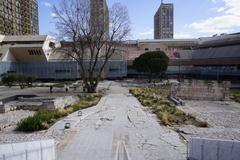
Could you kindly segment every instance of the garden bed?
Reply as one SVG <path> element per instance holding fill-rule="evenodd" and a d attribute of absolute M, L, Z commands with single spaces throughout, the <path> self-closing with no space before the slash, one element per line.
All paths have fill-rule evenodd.
<path fill-rule="evenodd" d="M 97 104 L 100 100 L 102 96 L 99 94 L 92 94 L 80 98 L 80 99 L 79 103 L 69 106 L 63 109 L 55 109 L 55 110 L 51 112 L 45 111 L 40 111 L 35 113 L 34 115 L 24 119 L 19 122 L 16 129 L 17 131 L 30 132 L 38 131 L 47 129 L 51 127 L 55 122 L 62 118 L 67 116 L 72 113 L 77 111 L 83 109 L 97 105 Z"/>
<path fill-rule="evenodd" d="M 152 88 L 154 87 L 142 87 L 130 89 L 130 93 L 132 93 L 140 102 L 143 106 L 149 107 L 152 111 L 152 112 L 156 114 L 163 124 L 167 126 L 182 125 L 193 125 L 199 127 L 208 127 L 208 123 L 206 122 L 200 121 L 198 120 L 193 116 L 185 113 L 176 107 L 173 103 L 168 100 L 168 97 L 170 93 L 170 86 L 168 85 L 162 85 Z"/>
<path fill-rule="evenodd" d="M 231 89 L 230 91 L 230 95 L 231 99 L 239 103 L 240 103 L 240 89 Z"/>

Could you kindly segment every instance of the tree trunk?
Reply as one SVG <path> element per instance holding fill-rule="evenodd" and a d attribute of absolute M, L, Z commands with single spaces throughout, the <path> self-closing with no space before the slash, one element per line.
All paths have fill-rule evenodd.
<path fill-rule="evenodd" d="M 87 91 L 87 93 L 96 93 L 97 85 L 98 87 L 98 81 L 99 83 L 98 79 L 92 78 L 90 78 L 86 79 L 88 78 L 84 79 L 84 87 Z"/>
<path fill-rule="evenodd" d="M 148 79 L 149 77 L 149 83 L 153 82 L 152 81 L 152 73 L 150 72 Z"/>

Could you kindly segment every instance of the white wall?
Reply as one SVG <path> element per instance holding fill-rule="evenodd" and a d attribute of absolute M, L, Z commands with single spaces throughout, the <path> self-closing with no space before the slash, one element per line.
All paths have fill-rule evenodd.
<path fill-rule="evenodd" d="M 27 142 L 11 144 L 6 144 L 0 145 L 0 160 L 55 160 L 55 145 L 54 140 L 42 140 L 44 141 L 39 141 Z"/>
<path fill-rule="evenodd" d="M 206 139 L 196 138 L 192 138 L 189 144 L 189 156 L 190 160 L 239 160 L 240 158 L 240 141 L 236 141 L 220 140 Z"/>

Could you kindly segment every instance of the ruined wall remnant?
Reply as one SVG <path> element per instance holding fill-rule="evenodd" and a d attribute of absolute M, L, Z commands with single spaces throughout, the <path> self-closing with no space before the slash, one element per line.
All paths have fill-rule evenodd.
<path fill-rule="evenodd" d="M 178 83 L 173 83 L 171 89 L 171 96 L 176 97 L 178 97 L 187 100 L 210 100 L 214 101 L 225 100 L 229 100 L 229 95 L 231 83 L 227 81 L 221 82 L 223 83 L 218 83 L 217 81 L 213 81 L 193 80 L 185 80 L 184 82 Z"/>
<path fill-rule="evenodd" d="M 0 103 L 0 113 L 5 113 L 5 107 L 3 103 L 1 101 Z"/>

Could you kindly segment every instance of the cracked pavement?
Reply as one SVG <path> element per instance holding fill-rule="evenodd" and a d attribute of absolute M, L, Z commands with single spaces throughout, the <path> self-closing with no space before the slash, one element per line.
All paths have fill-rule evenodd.
<path fill-rule="evenodd" d="M 115 82 L 106 82 L 100 85 L 101 87 L 110 86 L 106 96 L 102 98 L 98 107 L 99 111 L 87 117 L 81 121 L 73 129 L 74 133 L 65 146 L 58 151 L 58 160 L 64 160 L 68 159 L 75 160 L 117 160 L 121 159 L 142 160 L 177 160 L 186 159 L 186 146 L 180 138 L 178 134 L 172 130 L 164 126 L 160 125 L 156 117 L 144 108 L 135 97 L 128 93 L 128 89 L 120 85 L 122 84 Z"/>

